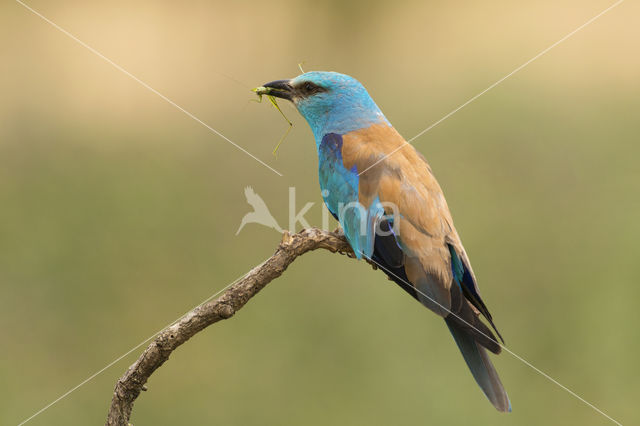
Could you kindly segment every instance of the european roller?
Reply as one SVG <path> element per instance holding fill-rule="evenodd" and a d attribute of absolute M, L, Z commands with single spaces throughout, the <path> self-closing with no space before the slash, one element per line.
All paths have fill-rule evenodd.
<path fill-rule="evenodd" d="M 487 352 L 500 353 L 501 347 L 492 331 L 479 317 L 484 317 L 496 333 L 500 335 L 480 294 L 474 273 L 455 227 L 443 193 L 424 157 L 398 133 L 385 117 L 362 84 L 350 76 L 333 72 L 307 72 L 293 79 L 273 81 L 264 85 L 270 95 L 291 101 L 310 126 L 314 136 L 319 160 L 319 180 L 325 205 L 342 226 L 345 236 L 358 258 L 366 258 L 379 265 L 382 271 L 419 302 L 444 319 L 474 378 L 486 396 L 499 411 L 511 411 L 509 399 Z"/>

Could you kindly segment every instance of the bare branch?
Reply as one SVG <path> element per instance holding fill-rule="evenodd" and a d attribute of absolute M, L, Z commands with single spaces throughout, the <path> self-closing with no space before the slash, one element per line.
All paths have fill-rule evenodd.
<path fill-rule="evenodd" d="M 197 333 L 212 324 L 231 317 L 272 280 L 279 277 L 297 257 L 307 252 L 320 248 L 354 257 L 353 251 L 342 234 L 337 232 L 328 232 L 313 228 L 291 235 L 285 230 L 282 240 L 274 254 L 267 261 L 251 270 L 239 281 L 228 289 L 218 298 L 199 306 L 188 313 L 175 323 L 159 333 L 137 360 L 118 381 L 115 388 L 106 424 L 108 426 L 128 426 L 134 402 L 139 395 L 148 379 L 169 357 L 173 351 Z"/>

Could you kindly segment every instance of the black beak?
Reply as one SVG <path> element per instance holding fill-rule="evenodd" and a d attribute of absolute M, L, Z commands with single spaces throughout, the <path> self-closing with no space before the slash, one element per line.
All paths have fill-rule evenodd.
<path fill-rule="evenodd" d="M 268 94 L 272 96 L 292 101 L 293 97 L 293 88 L 290 83 L 290 80 L 277 80 L 264 84 L 263 87 L 271 89 Z"/>

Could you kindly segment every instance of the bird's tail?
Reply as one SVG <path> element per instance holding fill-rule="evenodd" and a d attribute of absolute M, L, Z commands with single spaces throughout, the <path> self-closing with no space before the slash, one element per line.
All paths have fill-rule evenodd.
<path fill-rule="evenodd" d="M 476 342 L 473 336 L 465 330 L 463 326 L 452 318 L 445 318 L 445 321 L 459 348 L 474 378 L 486 396 L 499 412 L 511 412 L 511 405 L 508 396 L 492 363 L 485 348 Z"/>

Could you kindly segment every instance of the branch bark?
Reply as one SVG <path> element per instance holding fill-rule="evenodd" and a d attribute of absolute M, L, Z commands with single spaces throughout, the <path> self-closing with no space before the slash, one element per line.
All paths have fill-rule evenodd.
<path fill-rule="evenodd" d="M 149 378 L 169 357 L 173 351 L 196 334 L 212 324 L 231 317 L 272 280 L 278 278 L 295 259 L 307 252 L 319 249 L 324 249 L 354 257 L 354 253 L 343 235 L 338 232 L 327 232 L 312 227 L 291 236 L 286 230 L 276 251 L 267 261 L 251 270 L 239 281 L 230 287 L 218 298 L 203 304 L 192 310 L 175 323 L 159 333 L 137 360 L 116 383 L 106 423 L 107 426 L 128 426 L 134 402 L 142 390 L 146 390 L 145 384 Z"/>

